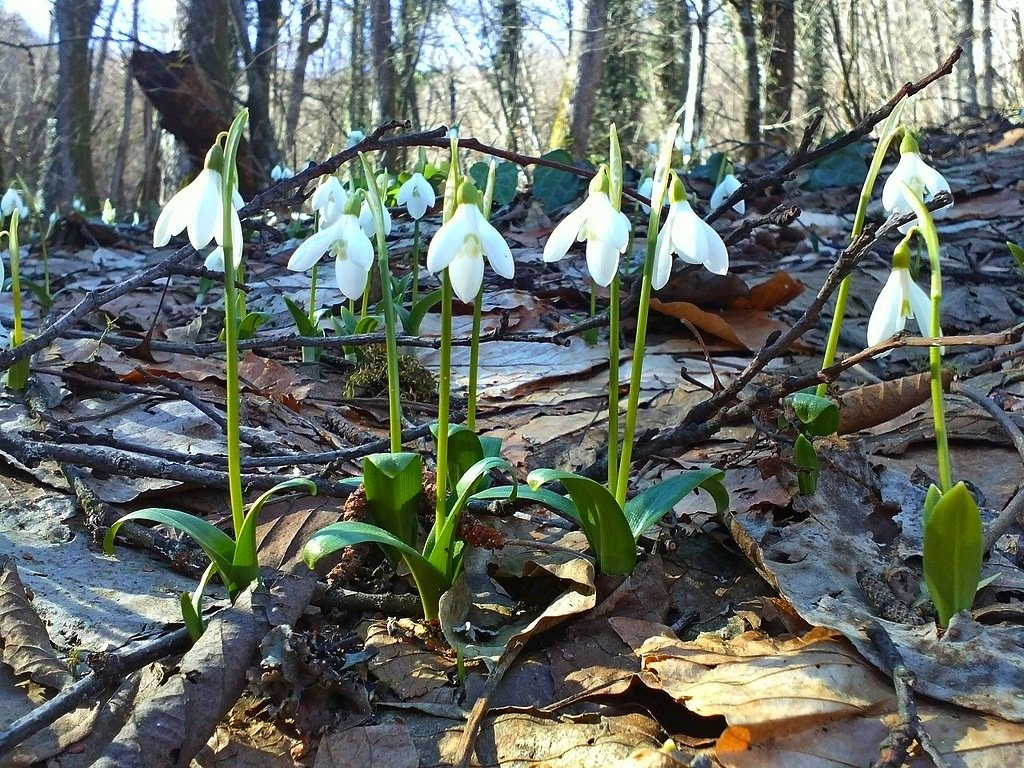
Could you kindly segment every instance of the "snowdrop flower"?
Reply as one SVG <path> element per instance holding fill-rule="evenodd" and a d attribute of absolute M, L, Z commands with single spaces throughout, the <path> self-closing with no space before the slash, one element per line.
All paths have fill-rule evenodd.
<path fill-rule="evenodd" d="M 101 221 L 108 226 L 113 226 L 116 222 L 116 210 L 112 205 L 110 200 L 106 197 L 101 212 Z"/>
<path fill-rule="evenodd" d="M 353 199 L 347 202 L 344 209 L 335 222 L 323 228 L 308 238 L 294 251 L 287 265 L 288 269 L 295 271 L 304 271 L 310 268 L 329 252 L 335 256 L 336 281 L 339 289 L 349 299 L 359 298 L 363 293 L 367 280 L 367 275 L 374 259 L 373 245 L 360 225 L 357 217 L 353 212 L 358 201 Z"/>
<path fill-rule="evenodd" d="M 482 285 L 485 255 L 497 274 L 510 279 L 514 276 L 514 264 L 509 246 L 495 228 L 487 220 L 480 210 L 481 196 L 471 180 L 466 179 L 459 186 L 456 198 L 458 205 L 450 220 L 443 225 L 433 238 L 428 249 L 426 266 L 429 272 L 436 273 L 446 268 L 454 291 L 460 300 L 467 303 L 475 301 Z"/>
<path fill-rule="evenodd" d="M 734 192 L 742 185 L 733 173 L 726 173 L 714 190 L 710 199 L 709 205 L 712 210 L 716 209 Z M 733 210 L 742 216 L 745 212 L 745 201 L 741 199 L 732 206 Z"/>
<path fill-rule="evenodd" d="M 637 190 L 638 194 L 650 199 L 653 191 L 653 177 L 649 176 L 644 178 Z M 649 205 L 643 203 L 639 203 L 641 209 L 645 214 L 649 214 L 651 209 Z"/>
<path fill-rule="evenodd" d="M 914 319 L 922 336 L 931 338 L 930 323 L 932 307 L 930 296 L 912 280 L 910 273 L 911 254 L 908 235 L 894 250 L 891 272 L 876 301 L 870 316 L 867 331 L 867 341 L 869 346 L 873 346 L 904 330 L 908 316 Z"/>
<path fill-rule="evenodd" d="M 214 239 L 221 245 L 223 238 L 223 206 L 221 201 L 223 152 L 219 145 L 214 145 L 207 155 L 204 168 L 190 184 L 176 193 L 163 208 L 154 228 L 154 247 L 166 246 L 172 236 L 187 230 L 189 241 L 196 250 L 202 249 Z M 234 263 L 236 267 L 240 265 L 243 241 L 240 221 L 236 212 L 244 204 L 236 189 L 233 193 L 231 225 Z"/>
<path fill-rule="evenodd" d="M 320 183 L 310 199 L 311 206 L 319 215 L 319 228 L 323 229 L 335 223 L 343 213 L 348 197 L 346 190 L 336 176 L 331 175 L 327 177 Z"/>
<path fill-rule="evenodd" d="M 405 205 L 409 214 L 413 219 L 418 220 L 424 216 L 427 210 L 436 203 L 436 195 L 431 185 L 420 172 L 415 172 L 403 183 L 398 192 L 397 201 L 398 205 Z"/>
<path fill-rule="evenodd" d="M 594 281 L 602 287 L 610 285 L 617 272 L 619 263 L 619 255 L 625 251 L 629 243 L 630 225 L 628 218 L 612 206 L 608 193 L 610 180 L 607 167 L 603 165 L 591 182 L 587 199 L 556 226 L 545 245 L 542 258 L 546 262 L 558 261 L 563 258 L 574 241 L 587 241 L 586 253 L 588 269 Z"/>
<path fill-rule="evenodd" d="M 361 206 L 358 218 L 361 227 L 368 237 L 374 237 L 376 233 L 376 227 L 372 213 L 368 201 L 364 199 Z M 389 235 L 392 228 L 392 224 L 390 212 L 386 206 L 382 206 L 382 209 L 385 235 Z"/>
<path fill-rule="evenodd" d="M 688 202 L 684 186 L 675 173 L 671 172 L 669 191 L 670 209 L 657 240 L 652 281 L 652 287 L 656 290 L 665 286 L 671 273 L 673 252 L 685 262 L 704 265 L 713 274 L 724 275 L 728 272 L 729 261 L 726 246 L 717 232 L 694 212 Z"/>
<path fill-rule="evenodd" d="M 272 181 L 277 182 L 292 177 L 294 174 L 291 168 L 281 163 L 277 163 L 271 171 L 270 176 Z"/>
<path fill-rule="evenodd" d="M 918 141 L 908 130 L 904 135 L 900 148 L 901 156 L 898 164 L 884 185 L 882 195 L 883 208 L 890 214 L 908 214 L 914 210 L 908 193 L 903 184 L 910 188 L 917 197 L 927 204 L 940 192 L 950 192 L 949 184 L 941 174 L 924 162 L 920 156 Z M 905 234 L 909 231 L 914 222 L 900 226 L 900 231 Z M 950 204 L 932 213 L 937 217 L 941 212 L 953 206 Z"/>
<path fill-rule="evenodd" d="M 11 215 L 14 210 L 18 210 L 20 219 L 26 219 L 29 212 L 20 193 L 12 185 L 0 199 L 0 211 L 5 218 Z"/>
<path fill-rule="evenodd" d="M 73 210 L 79 213 L 85 213 L 85 205 L 81 198 L 75 195 L 72 202 L 72 206 Z"/>

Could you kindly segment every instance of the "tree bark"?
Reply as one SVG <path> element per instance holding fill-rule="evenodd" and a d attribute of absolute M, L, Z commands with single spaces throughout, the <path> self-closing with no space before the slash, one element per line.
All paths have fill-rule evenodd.
<path fill-rule="evenodd" d="M 686 94 L 688 65 L 692 38 L 691 33 L 689 3 L 676 0 L 656 0 L 655 12 L 658 25 L 657 50 L 657 78 L 662 109 L 666 121 L 683 106 Z"/>
<path fill-rule="evenodd" d="M 505 122 L 509 147 L 514 152 L 518 152 L 518 97 L 519 61 L 522 38 L 523 16 L 519 0 L 499 0 L 498 5 L 499 25 L 500 31 L 497 46 L 492 58 L 492 66 L 495 76 L 500 106 Z"/>
<path fill-rule="evenodd" d="M 577 76 L 573 99 L 571 134 L 571 148 L 574 154 L 581 156 L 586 152 L 589 145 L 591 120 L 594 112 L 597 90 L 600 83 L 603 59 L 605 52 L 605 28 L 609 0 L 587 0 L 585 28 L 582 32 L 580 51 L 577 63 Z"/>
<path fill-rule="evenodd" d="M 206 105 L 211 111 L 225 113 L 232 112 L 233 77 L 235 69 L 235 51 L 231 37 L 231 0 L 189 0 L 182 22 L 184 48 L 196 65 L 203 70 L 214 87 L 210 92 L 216 103 Z"/>
<path fill-rule="evenodd" d="M 307 65 L 310 57 L 325 45 L 330 24 L 332 0 L 326 0 L 322 3 L 318 0 L 304 0 L 301 9 L 300 34 L 294 67 L 291 74 L 291 82 L 287 105 L 285 124 L 285 141 L 288 155 L 297 170 L 299 164 L 295 154 L 295 136 L 299 121 L 304 92 Z M 320 28 L 316 37 L 312 37 L 312 30 L 319 22 Z"/>
<path fill-rule="evenodd" d="M 270 113 L 270 85 L 275 65 L 279 26 L 282 10 L 282 0 L 257 0 L 257 30 L 256 37 L 246 69 L 248 89 L 247 105 L 249 109 L 249 132 L 252 154 L 258 172 L 265 183 L 268 179 L 271 169 L 281 162 L 282 156 L 276 140 Z M 240 39 L 247 34 L 247 27 L 240 25 L 238 32 Z"/>
<path fill-rule="evenodd" d="M 601 75 L 592 122 L 591 150 L 600 155 L 604 153 L 610 124 L 615 123 L 621 139 L 623 160 L 632 161 L 632 149 L 636 146 L 641 122 L 640 111 L 647 98 L 646 85 L 642 77 L 643 63 L 640 54 L 643 44 L 636 35 L 641 25 L 635 0 L 608 0 L 607 29 Z"/>
<path fill-rule="evenodd" d="M 761 129 L 760 75 L 759 68 L 756 30 L 752 0 L 730 0 L 738 15 L 738 27 L 744 51 L 746 78 L 746 97 L 744 115 L 744 136 L 746 144 L 745 154 L 748 161 L 755 159 L 760 155 Z"/>
<path fill-rule="evenodd" d="M 980 6 L 981 45 L 982 55 L 981 65 L 982 71 L 981 105 L 988 113 L 994 109 L 994 85 L 993 48 L 991 20 L 991 0 L 982 0 Z"/>
<path fill-rule="evenodd" d="M 100 9 L 100 0 L 55 0 L 54 11 L 58 34 L 58 85 L 57 89 L 55 154 L 45 184 L 47 205 L 53 209 L 58 205 L 66 208 L 77 195 L 90 210 L 98 210 L 99 202 L 91 149 L 92 113 L 90 106 L 90 77 L 89 44 L 91 33 Z"/>
<path fill-rule="evenodd" d="M 762 0 L 762 27 L 764 44 L 769 46 L 766 76 L 765 117 L 770 126 L 770 138 L 788 146 L 794 136 L 789 122 L 792 116 L 792 102 L 795 68 L 795 0 Z"/>
<path fill-rule="evenodd" d="M 395 62 L 395 50 L 390 0 L 371 0 L 371 39 L 372 57 L 376 83 L 378 118 L 381 123 L 398 117 L 396 109 L 396 90 L 397 76 Z M 395 150 L 388 150 L 384 155 L 382 162 L 385 169 L 393 170 L 395 161 Z"/>
<path fill-rule="evenodd" d="M 1018 86 L 1024 90 L 1024 25 L 1022 22 L 1021 12 L 1017 9 L 1011 10 L 1011 17 L 1016 33 L 1018 53 L 1015 59 L 1018 79 L 1019 81 Z"/>
<path fill-rule="evenodd" d="M 124 198 L 124 174 L 128 153 L 132 118 L 135 81 L 129 70 L 126 74 L 125 81 L 121 129 L 111 168 L 111 177 L 108 196 L 114 206 L 120 210 L 126 207 L 127 202 Z M 138 39 L 139 17 L 139 0 L 132 0 L 132 20 L 131 33 L 133 39 Z"/>
<path fill-rule="evenodd" d="M 960 0 L 958 7 L 958 23 L 957 42 L 965 51 L 959 62 L 957 71 L 960 101 L 963 114 L 977 117 L 980 113 L 977 91 L 977 77 L 974 61 L 974 39 L 973 0 Z"/>
<path fill-rule="evenodd" d="M 816 113 L 824 109 L 826 101 L 824 43 L 824 23 L 821 6 L 818 0 L 803 0 L 802 7 L 805 35 L 803 48 L 806 64 L 805 68 L 806 80 L 804 87 L 807 112 Z"/>

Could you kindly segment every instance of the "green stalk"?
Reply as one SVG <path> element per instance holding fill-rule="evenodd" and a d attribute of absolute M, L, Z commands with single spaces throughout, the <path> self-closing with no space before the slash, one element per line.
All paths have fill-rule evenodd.
<path fill-rule="evenodd" d="M 244 501 L 241 476 L 240 410 L 241 405 L 238 348 L 240 319 L 238 315 L 239 305 L 234 262 L 234 248 L 243 246 L 232 242 L 231 217 L 234 213 L 232 200 L 237 172 L 235 158 L 244 127 L 248 118 L 248 110 L 243 108 L 235 119 L 229 131 L 225 145 L 222 179 L 222 201 L 225 296 L 226 407 L 226 427 L 229 491 L 233 528 L 237 540 L 244 522 Z"/>
<path fill-rule="evenodd" d="M 441 275 L 442 288 L 441 309 L 441 341 L 438 380 L 438 421 L 436 467 L 436 525 L 435 530 L 440 531 L 443 527 L 446 515 L 449 409 L 451 385 L 451 346 L 452 324 L 452 302 L 453 292 L 446 268 Z"/>
<path fill-rule="evenodd" d="M 933 343 L 929 350 L 930 389 L 933 413 L 940 490 L 945 494 L 953 485 L 947 426 L 942 385 L 942 351 L 940 343 Z M 929 320 L 929 333 L 934 339 L 941 335 L 940 319 L 942 295 L 941 262 L 938 236 L 931 213 L 914 192 L 904 185 L 907 195 L 917 214 L 929 257 L 931 273 L 930 285 L 931 313 Z"/>
<path fill-rule="evenodd" d="M 420 265 L 420 222 L 418 219 L 414 221 L 414 241 L 412 255 L 412 275 L 411 298 L 411 307 L 415 307 L 418 296 L 418 281 Z"/>
<path fill-rule="evenodd" d="M 898 133 L 898 121 L 906 102 L 904 100 L 890 115 L 884 125 L 859 197 L 854 223 L 851 232 L 850 243 L 854 242 L 862 233 L 868 205 L 882 164 L 891 141 Z M 840 333 L 846 309 L 853 274 L 847 276 L 841 281 L 836 297 L 836 304 L 821 366 L 822 370 L 833 366 L 838 348 Z M 821 382 L 816 389 L 817 396 L 824 397 L 827 393 L 827 383 Z"/>
<path fill-rule="evenodd" d="M 607 468 L 608 491 L 613 492 L 617 486 L 619 466 L 618 442 L 619 438 L 619 391 L 620 325 L 619 277 L 617 273 L 609 287 L 609 364 L 608 409 Z"/>
<path fill-rule="evenodd" d="M 480 335 L 482 307 L 483 289 L 482 283 L 474 302 L 469 367 L 468 396 L 466 426 L 475 433 L 477 399 Z M 496 179 L 496 162 L 492 159 L 489 168 L 482 203 L 482 215 L 489 220 L 493 204 L 493 198 Z"/>
<path fill-rule="evenodd" d="M 16 207 L 11 214 L 9 224 L 8 235 L 11 269 L 11 283 L 13 307 L 13 326 L 11 338 L 12 346 L 16 347 L 21 345 L 24 341 L 22 318 L 22 309 L 20 285 L 20 245 L 18 232 L 19 218 L 19 213 Z"/>
<path fill-rule="evenodd" d="M 308 317 L 311 324 L 315 327 L 317 323 L 316 314 L 318 264 L 314 264 L 312 268 L 311 275 L 310 293 L 308 309 Z M 316 348 L 303 346 L 302 351 L 302 363 L 312 363 L 316 362 Z"/>
<path fill-rule="evenodd" d="M 388 381 L 389 422 L 390 428 L 390 447 L 392 453 L 399 453 L 402 449 L 400 389 L 398 358 L 396 314 L 391 291 L 391 277 L 388 260 L 388 253 L 383 215 L 383 205 L 376 184 L 367 184 L 369 202 L 375 225 L 377 243 L 379 271 L 382 290 L 382 302 L 385 322 Z M 360 161 L 366 178 L 373 179 L 374 175 L 365 154 L 359 153 Z"/>

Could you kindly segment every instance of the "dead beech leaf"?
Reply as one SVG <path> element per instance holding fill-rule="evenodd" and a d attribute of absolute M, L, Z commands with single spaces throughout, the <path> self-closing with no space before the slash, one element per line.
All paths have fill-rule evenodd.
<path fill-rule="evenodd" d="M 664 302 L 652 298 L 650 306 L 657 311 L 680 320 L 688 322 L 701 331 L 712 335 L 737 347 L 753 351 L 761 348 L 768 337 L 776 331 L 786 330 L 786 325 L 769 317 L 766 312 L 755 310 L 724 310 L 720 312 L 708 312 L 689 302 Z"/>
<path fill-rule="evenodd" d="M 314 768 L 347 768 L 351 766 L 386 766 L 390 768 L 418 768 L 420 761 L 411 734 L 402 720 L 386 724 L 354 727 L 339 733 L 329 733 L 322 738 L 317 752 Z"/>
<path fill-rule="evenodd" d="M 925 372 L 875 384 L 862 386 L 845 391 L 839 398 L 840 410 L 840 423 L 837 434 L 850 434 L 882 424 L 910 411 L 930 398 L 930 374 Z M 947 392 L 953 377 L 952 369 L 945 369 L 943 373 L 943 389 Z"/>
<path fill-rule="evenodd" d="M 294 409 L 295 404 L 305 399 L 316 385 L 314 383 L 287 367 L 270 358 L 264 358 L 247 351 L 239 362 L 239 372 L 242 379 L 261 394 L 277 400 Z"/>
<path fill-rule="evenodd" d="M 766 311 L 784 305 L 802 293 L 804 289 L 803 283 L 782 270 L 778 270 L 769 279 L 751 288 L 747 296 L 739 296 L 729 305 L 734 309 L 749 309 Z"/>
<path fill-rule="evenodd" d="M 724 716 L 730 727 L 743 729 L 748 743 L 870 713 L 889 711 L 896 705 L 890 682 L 866 665 L 846 642 L 834 638 L 834 633 L 818 628 L 799 638 L 779 642 L 751 632 L 729 640 L 706 634 L 689 643 L 662 637 L 653 637 L 639 649 L 645 671 L 653 674 L 665 692 L 685 704 L 686 708 L 704 717 Z"/>
<path fill-rule="evenodd" d="M 61 691 L 73 679 L 64 663 L 60 661 L 51 643 L 44 624 L 32 606 L 19 576 L 14 558 L 9 556 L 2 556 L 0 563 L 0 660 L 10 666 L 15 675 L 28 675 L 32 681 Z"/>
<path fill-rule="evenodd" d="M 369 669 L 376 678 L 388 686 L 400 699 L 444 703 L 451 703 L 453 697 L 442 691 L 449 683 L 448 673 L 454 666 L 454 659 L 447 659 L 437 650 L 438 644 L 436 639 L 429 645 L 423 624 L 406 619 L 402 619 L 397 622 L 377 621 L 370 622 L 361 630 L 365 636 L 364 649 L 376 654 L 368 663 Z"/>

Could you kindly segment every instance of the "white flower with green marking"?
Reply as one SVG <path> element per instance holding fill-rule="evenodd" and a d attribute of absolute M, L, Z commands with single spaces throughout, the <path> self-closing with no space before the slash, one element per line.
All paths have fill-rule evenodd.
<path fill-rule="evenodd" d="M 702 265 L 714 274 L 725 275 L 730 264 L 726 247 L 718 233 L 695 213 L 687 200 L 685 187 L 674 172 L 670 172 L 669 200 L 670 204 L 669 212 L 657 240 L 651 287 L 657 290 L 665 286 L 671 274 L 673 253 L 685 262 Z"/>
<path fill-rule="evenodd" d="M 927 164 L 920 156 L 918 143 L 911 133 L 907 132 L 902 140 L 900 150 L 901 154 L 900 161 L 884 185 L 882 193 L 882 204 L 888 214 L 908 214 L 913 212 L 914 208 L 909 196 L 911 192 L 916 195 L 917 199 L 927 204 L 940 192 L 950 192 L 950 186 L 942 174 Z M 900 227 L 900 231 L 906 234 L 915 222 L 910 222 Z M 933 212 L 933 217 L 952 207 L 951 203 Z"/>

